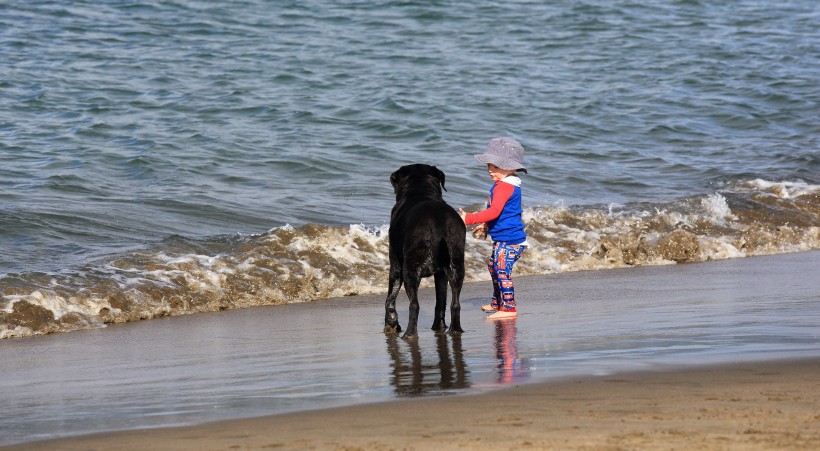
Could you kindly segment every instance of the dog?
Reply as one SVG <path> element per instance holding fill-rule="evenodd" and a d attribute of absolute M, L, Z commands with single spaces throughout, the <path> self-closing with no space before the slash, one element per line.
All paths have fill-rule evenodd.
<path fill-rule="evenodd" d="M 410 301 L 408 325 L 403 338 L 417 337 L 417 323 L 419 310 L 418 289 L 422 278 L 434 276 L 436 297 L 435 318 L 432 329 L 440 333 L 447 329 L 445 318 L 447 290 L 448 284 L 451 292 L 451 323 L 447 333 L 463 333 L 460 322 L 460 305 L 459 298 L 465 274 L 464 257 L 466 226 L 456 211 L 442 199 L 442 189 L 446 190 L 444 173 L 434 166 L 423 164 L 404 165 L 393 173 L 390 178 L 396 197 L 396 202 L 392 210 L 389 232 L 389 255 L 390 263 L 388 292 L 385 304 L 385 333 L 397 333 L 401 331 L 395 304 L 402 285 Z"/>

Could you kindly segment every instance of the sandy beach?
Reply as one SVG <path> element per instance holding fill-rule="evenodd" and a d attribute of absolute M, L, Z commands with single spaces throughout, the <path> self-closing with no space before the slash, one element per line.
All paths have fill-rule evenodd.
<path fill-rule="evenodd" d="M 436 335 L 424 326 L 415 342 L 382 334 L 383 295 L 357 296 L 318 302 L 174 317 L 1 343 L 0 360 L 16 364 L 0 381 L 4 410 L 0 415 L 6 449 L 32 450 L 153 449 L 343 449 L 604 449 L 820 449 L 820 354 L 817 280 L 818 251 L 696 264 L 573 273 L 519 278 L 521 313 L 516 320 L 489 322 L 479 308 L 487 288 L 482 282 L 465 286 L 462 319 L 466 333 L 456 337 Z M 431 289 L 424 289 L 420 325 L 432 324 Z M 406 321 L 406 301 L 401 305 L 400 321 Z"/>
<path fill-rule="evenodd" d="M 646 372 L 597 377 L 583 377 L 548 383 L 527 384 L 485 394 L 427 398 L 330 409 L 177 428 L 117 432 L 13 446 L 6 449 L 47 450 L 95 450 L 116 449 L 139 450 L 278 449 L 387 450 L 462 449 L 579 449 L 602 450 L 641 449 L 744 450 L 800 449 L 809 450 L 820 447 L 820 359 L 797 360 L 718 365 L 661 372 Z"/>

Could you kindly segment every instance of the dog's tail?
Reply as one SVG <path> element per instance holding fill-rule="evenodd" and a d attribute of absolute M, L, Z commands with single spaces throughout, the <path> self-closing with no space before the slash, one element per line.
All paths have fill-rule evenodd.
<path fill-rule="evenodd" d="M 439 241 L 439 243 L 437 255 L 437 259 L 439 263 L 439 267 L 445 267 L 451 262 L 450 255 L 450 251 L 447 240 L 442 237 Z"/>
<path fill-rule="evenodd" d="M 449 277 L 453 277 L 463 279 L 464 275 L 464 250 L 463 245 L 460 246 L 457 240 L 450 240 L 443 238 L 439 241 L 438 250 L 438 258 L 439 268 L 445 269 Z"/>

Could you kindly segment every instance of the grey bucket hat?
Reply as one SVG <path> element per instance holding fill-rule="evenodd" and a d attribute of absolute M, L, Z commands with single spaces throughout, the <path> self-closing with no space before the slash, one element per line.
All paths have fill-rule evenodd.
<path fill-rule="evenodd" d="M 485 154 L 474 155 L 479 162 L 492 164 L 502 169 L 520 171 L 526 173 L 528 172 L 524 165 L 523 155 L 524 151 L 523 147 L 519 142 L 512 138 L 506 137 L 498 137 L 489 141 Z"/>

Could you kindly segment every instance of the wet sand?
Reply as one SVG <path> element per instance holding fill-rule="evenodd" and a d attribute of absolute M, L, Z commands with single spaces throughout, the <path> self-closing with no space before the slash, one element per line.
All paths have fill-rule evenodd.
<path fill-rule="evenodd" d="M 820 449 L 820 359 L 809 359 L 720 365 L 659 372 L 626 373 L 614 376 L 580 377 L 546 383 L 527 384 L 483 394 L 427 398 L 320 410 L 244 420 L 227 421 L 187 427 L 119 432 L 20 445 L 8 449 L 45 450 L 77 450 L 114 449 L 137 450 L 277 449 L 406 449 L 411 450 L 434 449 L 678 449 L 721 450 Z"/>
<path fill-rule="evenodd" d="M 11 362 L 0 381 L 3 404 L 0 430 L 9 449 L 667 449 L 820 449 L 820 264 L 820 252 L 811 252 L 696 264 L 561 274 L 517 279 L 522 312 L 516 320 L 489 322 L 478 309 L 488 288 L 482 283 L 465 286 L 462 336 L 437 335 L 428 329 L 432 321 L 431 289 L 424 290 L 419 339 L 409 341 L 382 334 L 383 295 L 359 296 L 318 302 L 176 317 L 1 343 L 0 361 Z M 399 319 L 405 324 L 407 304 L 403 301 Z"/>

